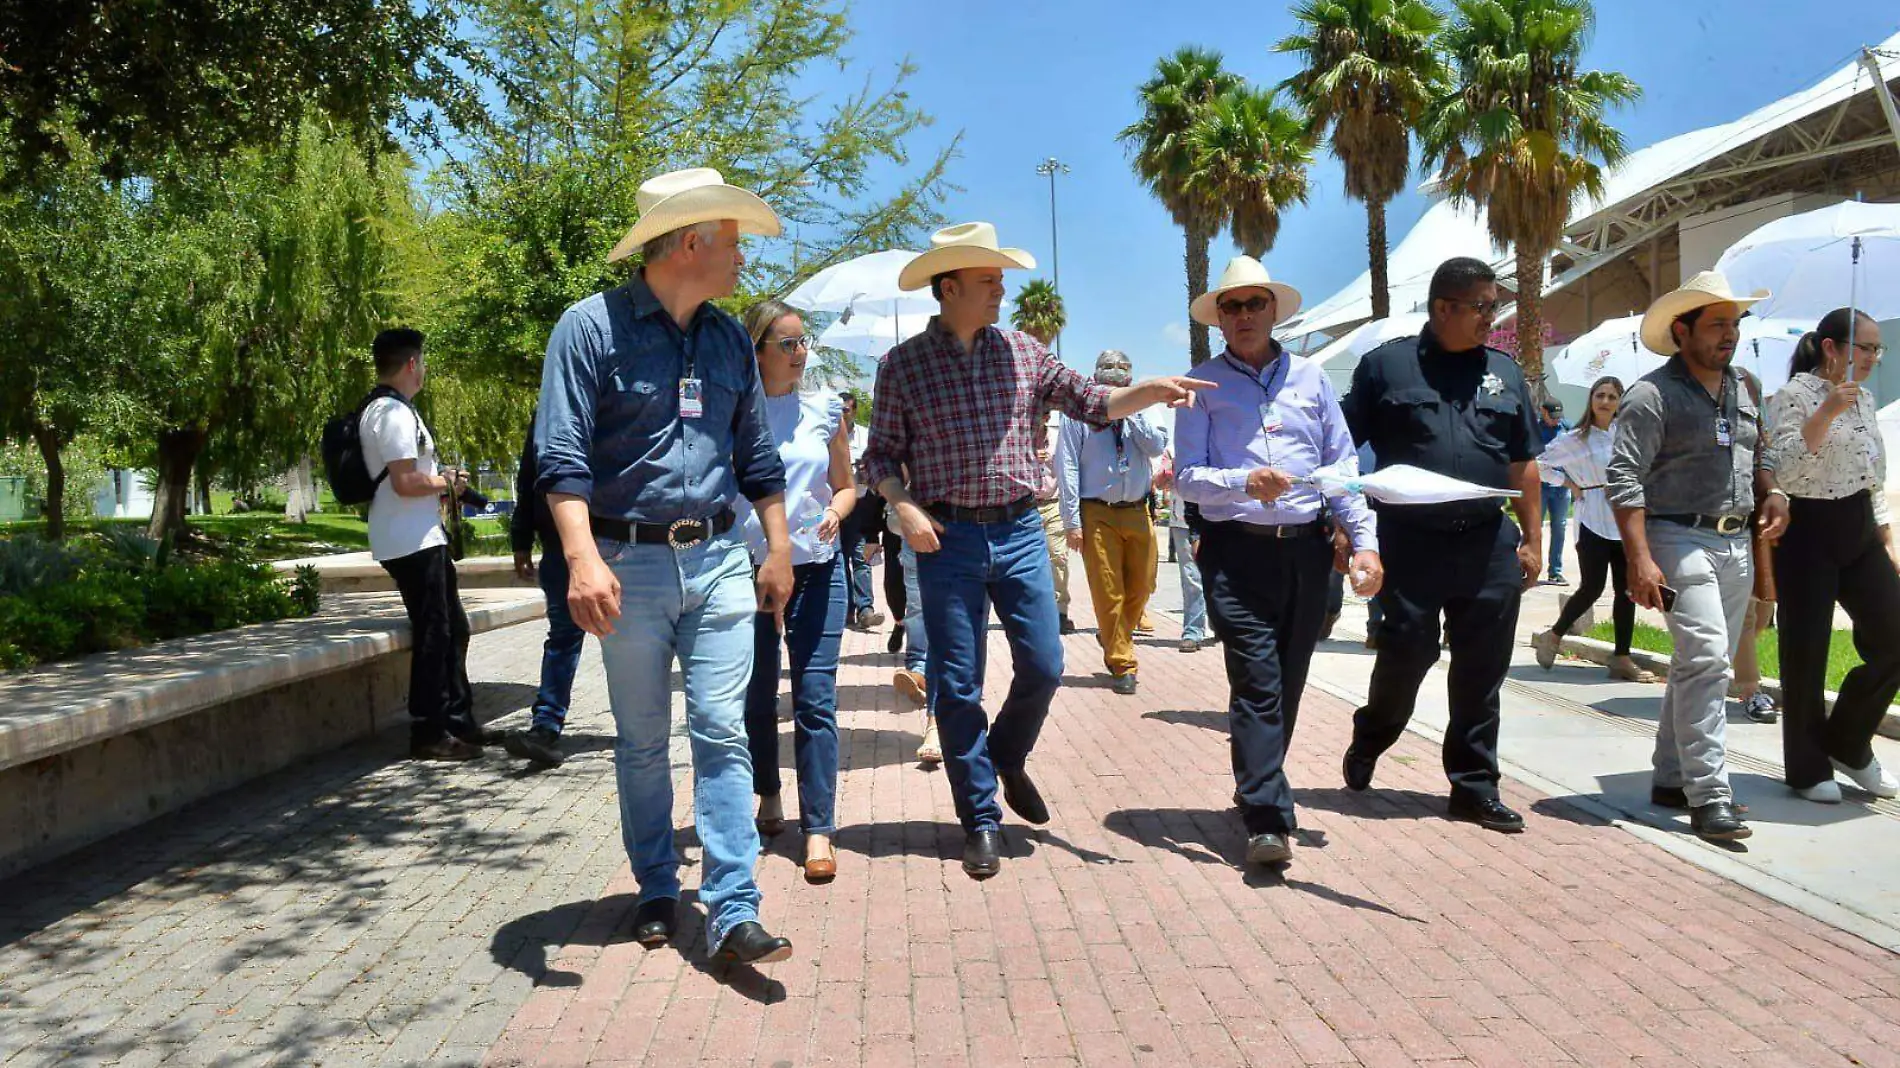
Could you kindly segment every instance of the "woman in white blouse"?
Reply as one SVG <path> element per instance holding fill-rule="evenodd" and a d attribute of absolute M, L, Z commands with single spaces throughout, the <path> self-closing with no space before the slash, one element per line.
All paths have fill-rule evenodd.
<path fill-rule="evenodd" d="M 789 651 L 793 714 L 794 754 L 804 846 L 803 871 L 808 882 L 826 882 L 835 876 L 836 783 L 839 759 L 836 682 L 847 606 L 845 562 L 837 544 L 840 527 L 856 500 L 843 400 L 838 394 L 800 389 L 812 342 L 797 311 L 769 298 L 749 309 L 745 321 L 755 345 L 768 422 L 786 469 L 785 507 L 792 534 L 794 589 L 783 611 L 783 634 L 773 614 L 756 615 L 754 670 L 747 693 L 745 722 L 753 761 L 754 789 L 760 800 L 756 822 L 762 835 L 771 836 L 783 828 L 784 811 L 780 796 L 778 705 L 781 646 Z M 738 511 L 756 562 L 763 559 L 765 545 L 756 514 L 743 505 Z"/>
<path fill-rule="evenodd" d="M 1796 349 L 1790 381 L 1769 404 L 1770 443 L 1763 462 L 1765 491 L 1789 497 L 1790 524 L 1773 553 L 1780 608 L 1778 639 L 1782 687 L 1785 782 L 1806 800 L 1837 804 L 1842 798 L 1835 771 L 1875 797 L 1895 797 L 1900 787 L 1875 758 L 1870 741 L 1900 686 L 1900 579 L 1884 482 L 1884 457 L 1873 396 L 1861 385 L 1883 355 L 1879 327 L 1872 319 L 1844 308 L 1829 313 Z M 1825 705 L 1824 687 L 1835 604 L 1852 619 L 1854 644 L 1864 662 L 1846 675 L 1831 715 Z"/>
<path fill-rule="evenodd" d="M 1580 528 L 1577 549 L 1580 567 L 1579 584 L 1550 629 L 1532 637 L 1539 665 L 1548 671 L 1553 666 L 1561 639 L 1598 600 L 1608 579 L 1613 586 L 1613 622 L 1615 645 L 1608 671 L 1613 679 L 1655 683 L 1657 676 L 1637 666 L 1630 657 L 1635 607 L 1627 592 L 1626 563 L 1620 536 L 1605 490 L 1607 464 L 1610 460 L 1614 421 L 1624 390 L 1619 379 L 1605 376 L 1591 386 L 1587 417 L 1573 430 L 1555 438 L 1539 457 L 1540 474 L 1547 484 L 1567 486 L 1576 497 Z"/>

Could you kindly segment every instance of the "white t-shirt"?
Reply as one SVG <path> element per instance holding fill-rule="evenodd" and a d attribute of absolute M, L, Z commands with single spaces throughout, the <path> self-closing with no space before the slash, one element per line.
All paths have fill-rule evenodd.
<path fill-rule="evenodd" d="M 449 541 L 441 523 L 438 496 L 404 497 L 396 492 L 392 479 L 384 478 L 377 489 L 368 514 L 368 535 L 373 558 L 379 562 L 403 557 Z M 374 478 L 391 462 L 413 458 L 420 473 L 432 476 L 438 473 L 434 442 L 411 407 L 390 396 L 372 402 L 361 416 L 360 435 L 366 467 Z"/>

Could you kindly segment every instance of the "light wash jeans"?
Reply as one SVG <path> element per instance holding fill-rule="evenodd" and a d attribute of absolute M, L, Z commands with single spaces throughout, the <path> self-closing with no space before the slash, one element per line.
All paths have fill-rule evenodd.
<path fill-rule="evenodd" d="M 936 691 L 935 682 L 927 672 L 929 641 L 924 624 L 922 599 L 918 582 L 916 553 L 907 542 L 902 545 L 899 558 L 906 598 L 906 610 L 903 622 L 905 627 L 905 669 L 924 675 L 926 679 L 926 695 L 925 714 L 927 718 L 934 716 Z"/>
<path fill-rule="evenodd" d="M 1192 532 L 1185 527 L 1170 527 L 1170 538 L 1179 573 L 1183 604 L 1183 640 L 1207 641 L 1207 612 L 1200 570 L 1191 550 Z"/>
<path fill-rule="evenodd" d="M 676 656 L 681 667 L 695 781 L 694 810 L 703 859 L 699 900 L 708 910 L 708 945 L 715 948 L 738 923 L 757 919 L 761 896 L 752 872 L 761 846 L 752 816 L 752 768 L 744 719 L 746 693 L 754 662 L 756 597 L 750 558 L 743 541 L 730 532 L 689 549 L 597 539 L 597 547 L 621 585 L 621 613 L 601 645 L 617 739 L 615 761 L 624 842 L 643 901 L 680 897 L 679 862 L 673 839 L 673 794 L 668 756 L 671 669 Z"/>
<path fill-rule="evenodd" d="M 1673 641 L 1672 661 L 1660 711 L 1656 748 L 1652 758 L 1655 786 L 1682 788 L 1691 807 L 1733 800 L 1726 767 L 1726 701 L 1734 657 L 1753 587 L 1750 541 L 1746 533 L 1732 537 L 1667 522 L 1649 522 L 1646 529 L 1652 557 L 1678 595 L 1674 611 L 1666 616 Z"/>

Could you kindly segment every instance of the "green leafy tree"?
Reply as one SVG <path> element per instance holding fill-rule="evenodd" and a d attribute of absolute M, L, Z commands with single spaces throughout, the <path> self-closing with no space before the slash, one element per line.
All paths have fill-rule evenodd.
<path fill-rule="evenodd" d="M 200 157 L 228 155 L 243 147 L 268 148 L 294 136 L 306 114 L 324 115 L 366 144 L 386 144 L 393 129 L 434 141 L 440 119 L 465 130 L 481 124 L 485 112 L 469 75 L 483 68 L 482 57 L 457 36 L 463 0 L 119 0 L 0 0 L 0 111 L 17 177 L 38 175 L 43 165 L 78 156 L 91 157 L 109 177 L 148 174 L 179 151 Z"/>
<path fill-rule="evenodd" d="M 1017 329 L 1034 336 L 1046 346 L 1067 325 L 1066 312 L 1062 298 L 1048 279 L 1033 279 L 1019 288 L 1012 313 L 1012 323 Z"/>
<path fill-rule="evenodd" d="M 816 99 L 800 87 L 810 72 L 847 63 L 849 32 L 842 9 L 809 0 L 690 0 L 632 5 L 596 0 L 482 0 L 473 11 L 481 48 L 492 69 L 512 87 L 495 122 L 431 180 L 444 209 L 427 225 L 431 240 L 453 272 L 432 331 L 445 368 L 459 380 L 481 377 L 515 386 L 509 446 L 497 459 L 513 456 L 540 373 L 548 332 L 565 307 L 621 279 L 604 257 L 636 218 L 635 193 L 642 180 L 672 168 L 708 165 L 767 199 L 797 235 L 795 242 L 750 242 L 740 290 L 728 303 L 734 310 L 853 255 L 910 244 L 942 221 L 938 211 L 954 146 L 918 165 L 911 160 L 904 141 L 929 120 L 908 98 L 909 64 L 838 99 Z M 473 444 L 495 412 L 457 407 L 444 417 L 445 436 Z M 872 198 L 873 171 L 891 166 L 909 170 L 893 193 Z"/>
<path fill-rule="evenodd" d="M 1279 42 L 1275 50 L 1300 57 L 1304 69 L 1282 84 L 1305 111 L 1316 133 L 1328 134 L 1332 151 L 1344 166 L 1346 195 L 1366 205 L 1368 258 L 1373 318 L 1390 315 L 1386 205 L 1403 190 L 1411 168 L 1411 134 L 1450 77 L 1436 42 L 1445 17 L 1426 0 L 1308 0 L 1293 10 L 1301 30 Z"/>
<path fill-rule="evenodd" d="M 1491 237 L 1500 249 L 1515 244 L 1518 357 L 1529 379 L 1540 383 L 1543 371 L 1542 296 L 1545 262 L 1560 240 L 1573 202 L 1580 195 L 1601 196 L 1603 167 L 1619 162 L 1626 153 L 1623 136 L 1605 121 L 1606 108 L 1633 102 L 1641 93 L 1633 81 L 1620 73 L 1580 69 L 1581 58 L 1593 23 L 1593 7 L 1587 0 L 1455 0 L 1454 20 L 1443 39 L 1454 68 L 1454 85 L 1431 106 L 1421 133 L 1427 165 L 1437 166 L 1445 191 L 1455 201 L 1484 207 Z"/>
<path fill-rule="evenodd" d="M 367 347 L 376 327 L 407 317 L 410 295 L 404 286 L 402 245 L 420 242 L 406 159 L 393 152 L 367 157 L 347 135 L 307 122 L 293 141 L 274 149 L 243 152 L 231 159 L 180 163 L 129 196 L 134 217 L 131 237 L 112 252 L 133 266 L 135 297 L 125 304 L 121 350 L 128 365 L 124 388 L 136 401 L 132 416 L 115 429 L 125 440 L 151 442 L 158 481 L 150 534 L 161 540 L 182 528 L 194 472 L 207 456 L 239 470 L 264 466 L 281 470 L 311 448 L 323 420 L 366 388 L 370 375 Z"/>
<path fill-rule="evenodd" d="M 1307 169 L 1312 161 L 1313 141 L 1302 119 L 1277 101 L 1273 92 L 1238 86 L 1221 93 L 1190 129 L 1187 136 L 1188 167 L 1183 194 L 1198 203 L 1197 214 L 1227 227 L 1232 238 L 1245 254 L 1258 258 L 1265 255 L 1276 241 L 1283 210 L 1305 202 L 1308 191 Z"/>
<path fill-rule="evenodd" d="M 1244 84 L 1242 78 L 1224 69 L 1218 51 L 1186 46 L 1158 61 L 1153 75 L 1137 90 L 1141 116 L 1118 134 L 1131 156 L 1134 171 L 1171 214 L 1184 231 L 1186 283 L 1190 301 L 1208 289 L 1209 247 L 1223 220 L 1189 185 L 1194 166 L 1189 133 L 1220 95 Z M 1207 327 L 1199 323 L 1190 323 L 1191 360 L 1198 365 L 1210 356 Z"/>

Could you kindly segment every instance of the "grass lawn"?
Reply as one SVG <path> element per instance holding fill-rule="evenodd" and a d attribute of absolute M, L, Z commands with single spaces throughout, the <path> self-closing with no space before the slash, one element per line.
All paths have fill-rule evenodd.
<path fill-rule="evenodd" d="M 1846 673 L 1861 662 L 1849 632 L 1837 630 L 1832 634 L 1827 675 L 1827 689 L 1836 693 Z M 1635 626 L 1632 641 L 1633 648 L 1669 655 L 1674 648 L 1668 630 L 1638 621 Z M 1766 678 L 1780 679 L 1777 634 L 1773 629 L 1759 634 L 1757 648 L 1761 675 Z M 1612 622 L 1600 620 L 1586 632 L 1585 636 L 1607 643 L 1614 642 Z"/>
<path fill-rule="evenodd" d="M 218 537 L 241 533 L 258 538 L 257 558 L 268 561 L 368 550 L 367 522 L 349 509 L 312 513 L 305 524 L 288 523 L 280 512 L 262 512 L 188 517 L 189 527 Z M 467 521 L 470 535 L 468 550 L 471 556 L 508 553 L 506 519 L 473 519 Z M 68 522 L 69 533 L 109 527 L 143 529 L 147 521 L 142 519 L 100 519 Z M 0 536 L 36 532 L 44 528 L 43 520 L 0 524 Z"/>

